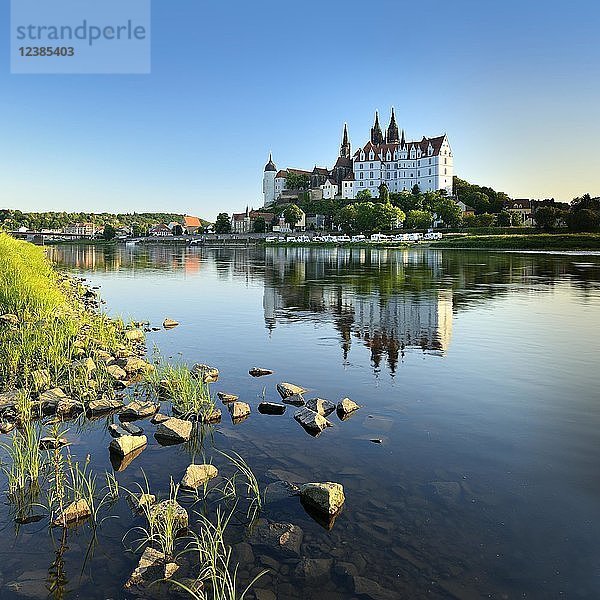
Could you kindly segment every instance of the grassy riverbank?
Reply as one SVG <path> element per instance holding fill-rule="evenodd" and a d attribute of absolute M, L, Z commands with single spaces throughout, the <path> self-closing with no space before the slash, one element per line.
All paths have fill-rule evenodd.
<path fill-rule="evenodd" d="M 78 281 L 58 274 L 47 259 L 42 248 L 0 233 L 0 363 L 0 390 L 18 388 L 30 389 L 39 386 L 35 375 L 46 370 L 53 385 L 64 386 L 66 392 L 80 392 L 84 383 L 88 388 L 103 387 L 106 371 L 101 366 L 101 356 L 133 353 L 132 345 L 127 338 L 124 324 L 92 310 L 92 305 L 97 305 L 96 295 Z M 88 374 L 76 360 L 89 356 L 98 363 L 93 372 L 91 385 L 88 379 Z"/>
<path fill-rule="evenodd" d="M 581 233 L 579 234 L 539 234 L 517 235 L 472 235 L 447 237 L 440 241 L 432 242 L 430 246 L 436 248 L 467 248 L 525 250 L 600 250 L 600 233 Z"/>

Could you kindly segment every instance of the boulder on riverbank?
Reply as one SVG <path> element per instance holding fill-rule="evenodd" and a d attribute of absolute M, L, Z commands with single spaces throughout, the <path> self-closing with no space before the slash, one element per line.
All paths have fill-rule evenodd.
<path fill-rule="evenodd" d="M 305 400 L 301 394 L 292 394 L 294 395 L 287 396 L 283 398 L 282 397 L 282 402 L 295 406 L 302 406 L 305 404 Z"/>
<path fill-rule="evenodd" d="M 236 401 L 229 404 L 228 407 L 232 420 L 239 420 L 247 418 L 251 414 L 251 409 L 248 404 L 243 402 Z"/>
<path fill-rule="evenodd" d="M 165 318 L 163 322 L 163 327 L 166 329 L 171 329 L 175 327 L 179 326 L 179 322 L 176 321 L 172 319 L 166 318 Z"/>
<path fill-rule="evenodd" d="M 140 594 L 145 597 L 149 590 L 150 586 L 154 586 L 155 583 L 170 579 L 176 573 L 180 567 L 176 562 L 170 562 L 163 553 L 151 547 L 146 547 L 143 553 L 136 568 L 124 586 L 124 589 L 134 594 Z"/>
<path fill-rule="evenodd" d="M 87 411 L 92 415 L 102 414 L 108 412 L 114 412 L 124 408 L 124 404 L 121 399 L 112 398 L 104 395 L 100 398 L 89 402 L 87 406 Z"/>
<path fill-rule="evenodd" d="M 175 500 L 166 500 L 152 506 L 149 512 L 150 518 L 156 527 L 160 528 L 165 526 L 165 522 L 167 518 L 172 522 L 174 535 L 188 528 L 189 519 L 187 511 Z"/>

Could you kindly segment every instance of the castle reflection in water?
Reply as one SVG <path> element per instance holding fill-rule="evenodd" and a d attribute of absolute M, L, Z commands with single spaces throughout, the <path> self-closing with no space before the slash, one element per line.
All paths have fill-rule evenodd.
<path fill-rule="evenodd" d="M 378 368 L 384 360 L 394 372 L 405 350 L 413 349 L 441 356 L 449 351 L 452 335 L 453 314 L 479 302 L 484 302 L 536 281 L 538 294 L 542 282 L 551 289 L 561 277 L 587 291 L 596 286 L 600 276 L 596 269 L 584 268 L 569 258 L 516 254 L 472 253 L 466 256 L 456 252 L 414 248 L 409 250 L 365 248 L 193 248 L 151 244 L 139 246 L 89 246 L 67 245 L 48 248 L 51 258 L 60 265 L 81 272 L 108 272 L 129 277 L 162 277 L 165 271 L 174 276 L 164 281 L 167 289 L 178 276 L 189 278 L 201 277 L 204 285 L 217 287 L 225 280 L 242 286 L 262 289 L 264 322 L 271 333 L 280 325 L 311 321 L 317 326 L 332 324 L 338 332 L 343 360 L 347 359 L 354 343 L 369 347 L 374 368 Z"/>

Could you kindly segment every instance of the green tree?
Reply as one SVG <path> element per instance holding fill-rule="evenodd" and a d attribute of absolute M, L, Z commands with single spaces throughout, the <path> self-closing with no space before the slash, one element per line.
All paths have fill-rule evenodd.
<path fill-rule="evenodd" d="M 412 210 L 422 210 L 422 195 L 414 195 L 407 191 L 396 193 L 390 193 L 390 200 L 394 206 L 401 209 L 405 214 Z"/>
<path fill-rule="evenodd" d="M 566 218 L 567 224 L 570 230 L 580 232 L 589 232 L 596 231 L 600 225 L 600 212 L 588 208 L 584 208 L 569 213 Z"/>
<path fill-rule="evenodd" d="M 390 196 L 388 186 L 384 183 L 382 183 L 379 187 L 379 201 L 382 203 L 386 203 L 390 202 Z"/>
<path fill-rule="evenodd" d="M 496 224 L 500 227 L 510 227 L 512 223 L 512 216 L 510 212 L 506 211 L 501 211 L 497 216 L 496 220 Z"/>
<path fill-rule="evenodd" d="M 490 227 L 494 225 L 496 216 L 493 214 L 486 213 L 482 214 L 476 215 L 476 222 L 478 227 Z"/>
<path fill-rule="evenodd" d="M 390 202 L 384 204 L 380 203 L 374 204 L 372 211 L 372 218 L 373 220 L 371 230 L 374 231 L 391 230 L 397 228 L 405 219 L 405 214 L 401 209 L 394 207 Z"/>
<path fill-rule="evenodd" d="M 547 232 L 552 230 L 556 227 L 559 216 L 559 212 L 557 208 L 550 206 L 542 206 L 535 211 L 533 217 L 537 227 L 542 230 Z"/>
<path fill-rule="evenodd" d="M 304 174 L 289 172 L 286 178 L 286 188 L 292 190 L 308 190 L 310 186 L 310 178 L 308 174 Z"/>
<path fill-rule="evenodd" d="M 264 218 L 262 217 L 258 217 L 254 220 L 253 227 L 253 231 L 256 233 L 264 233 L 266 230 L 266 222 Z"/>
<path fill-rule="evenodd" d="M 356 199 L 360 201 L 363 201 L 370 200 L 372 197 L 370 190 L 366 189 L 364 190 L 360 190 L 356 195 Z"/>
<path fill-rule="evenodd" d="M 409 229 L 425 229 L 430 228 L 433 220 L 433 215 L 430 211 L 416 210 L 412 210 L 407 213 L 405 223 L 405 227 Z"/>
<path fill-rule="evenodd" d="M 287 224 L 289 224 L 292 229 L 293 230 L 302 217 L 302 212 L 300 208 L 294 204 L 288 205 L 283 212 L 284 219 Z"/>
<path fill-rule="evenodd" d="M 215 232 L 218 234 L 231 233 L 231 222 L 228 214 L 223 212 L 218 214 L 215 224 Z"/>
<path fill-rule="evenodd" d="M 104 227 L 103 235 L 103 239 L 107 241 L 113 240 L 114 239 L 116 235 L 116 231 L 114 226 L 109 223 L 107 223 Z"/>
<path fill-rule="evenodd" d="M 450 198 L 439 196 L 434 204 L 433 209 L 435 213 L 444 223 L 447 227 L 455 227 L 460 224 L 462 216 L 462 212 L 459 206 Z"/>
<path fill-rule="evenodd" d="M 421 191 L 419 185 L 417 184 L 415 184 L 412 189 L 412 194 L 416 196 L 419 195 L 420 195 Z"/>
<path fill-rule="evenodd" d="M 335 219 L 336 224 L 340 226 L 343 232 L 347 234 L 353 233 L 357 231 L 357 211 L 356 204 L 349 204 L 349 205 L 342 207 L 338 212 Z"/>

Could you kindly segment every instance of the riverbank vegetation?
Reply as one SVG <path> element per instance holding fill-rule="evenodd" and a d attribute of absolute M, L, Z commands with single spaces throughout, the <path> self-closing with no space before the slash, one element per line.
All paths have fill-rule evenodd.
<path fill-rule="evenodd" d="M 563 234 L 557 233 L 552 234 L 506 235 L 458 235 L 451 237 L 447 237 L 440 241 L 431 242 L 431 246 L 437 248 L 468 248 L 524 250 L 600 250 L 600 233 Z"/>

